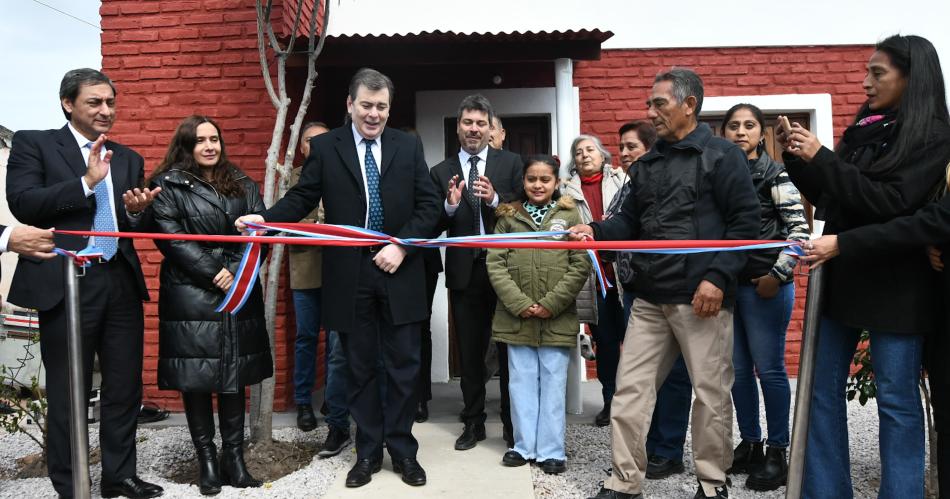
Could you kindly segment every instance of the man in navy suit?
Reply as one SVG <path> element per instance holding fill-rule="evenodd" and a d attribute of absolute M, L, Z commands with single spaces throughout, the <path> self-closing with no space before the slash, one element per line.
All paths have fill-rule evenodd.
<path fill-rule="evenodd" d="M 521 158 L 517 154 L 489 147 L 494 110 L 485 96 L 476 94 L 465 97 L 459 105 L 457 127 L 460 149 L 431 169 L 431 176 L 443 202 L 438 233 L 447 229 L 449 237 L 493 234 L 496 221 L 495 210 L 500 202 L 509 202 L 523 194 L 523 167 Z M 455 450 L 469 450 L 486 438 L 485 427 L 486 372 L 485 357 L 491 340 L 491 322 L 497 298 L 488 279 L 485 249 L 450 247 L 446 249 L 445 271 L 461 365 L 461 384 L 464 406 L 461 416 L 465 427 L 455 444 Z M 504 344 L 498 344 L 503 436 L 509 448 L 514 446 L 507 391 L 507 350 Z"/>
<path fill-rule="evenodd" d="M 408 485 L 425 485 L 426 474 L 416 459 L 418 444 L 411 432 L 417 404 L 421 323 L 428 319 L 424 262 L 419 250 L 390 244 L 367 248 L 325 246 L 323 257 L 323 327 L 339 331 L 350 370 L 350 413 L 357 425 L 357 461 L 346 477 L 347 487 L 364 486 L 380 468 L 384 441 L 392 460 L 394 469 Z M 247 222 L 295 222 L 303 218 L 323 200 L 326 223 L 365 227 L 401 238 L 430 237 L 438 219 L 439 200 L 429 177 L 420 139 L 386 126 L 394 89 L 391 80 L 380 72 L 366 68 L 359 70 L 351 81 L 346 105 L 351 123 L 311 139 L 311 153 L 303 168 L 299 182 L 264 215 L 247 215 L 236 220 L 237 229 L 244 230 Z M 385 405 L 381 399 L 376 371 L 381 348 L 387 376 Z"/>
<path fill-rule="evenodd" d="M 114 231 L 134 230 L 146 224 L 144 212 L 158 191 L 140 190 L 144 175 L 144 158 L 130 149 L 106 139 L 115 119 L 115 89 L 109 77 L 91 68 L 67 71 L 60 86 L 60 102 L 68 124 L 59 130 L 16 132 L 7 168 L 7 197 L 12 214 L 23 223 L 60 229 Z M 131 240 L 123 238 L 91 238 L 55 235 L 56 246 L 76 251 L 93 245 L 104 253 L 100 262 L 88 267 L 80 280 L 83 362 L 87 392 L 91 381 L 93 354 L 98 354 L 102 376 L 100 442 L 102 468 L 101 497 L 155 497 L 162 494 L 162 487 L 142 481 L 136 475 L 135 437 L 142 393 L 143 315 L 142 301 L 149 299 L 139 261 Z M 68 399 L 68 370 L 63 262 L 58 259 L 43 260 L 21 256 L 14 274 L 9 302 L 39 310 L 42 359 L 45 367 L 48 404 L 48 432 L 47 467 L 52 484 L 60 496 L 72 497 Z"/>

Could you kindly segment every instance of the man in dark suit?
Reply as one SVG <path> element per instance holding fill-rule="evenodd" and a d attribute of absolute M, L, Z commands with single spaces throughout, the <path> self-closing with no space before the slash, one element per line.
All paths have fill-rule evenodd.
<path fill-rule="evenodd" d="M 346 477 L 347 487 L 365 486 L 381 465 L 384 440 L 395 469 L 409 485 L 425 485 L 426 475 L 416 459 L 418 444 L 411 432 L 416 408 L 420 355 L 420 323 L 427 319 L 424 263 L 417 250 L 392 244 L 367 248 L 325 247 L 323 258 L 323 326 L 340 332 L 350 371 L 350 412 L 357 425 L 357 461 Z M 351 123 L 311 139 L 311 150 L 298 183 L 265 214 L 240 217 L 235 224 L 242 231 L 248 222 L 291 222 L 300 220 L 323 200 L 326 223 L 365 227 L 401 238 L 430 236 L 438 218 L 438 197 L 429 178 L 419 139 L 400 131 L 386 128 L 393 92 L 392 80 L 375 70 L 364 68 L 356 73 L 350 83 L 347 105 Z M 381 402 L 376 368 L 382 348 L 387 378 L 385 404 Z"/>
<path fill-rule="evenodd" d="M 494 233 L 495 209 L 500 202 L 511 201 L 523 192 L 522 160 L 517 154 L 488 147 L 494 111 L 485 96 L 476 94 L 464 98 L 458 109 L 457 132 L 461 147 L 457 153 L 432 168 L 431 176 L 444 201 L 439 230 L 447 230 L 450 237 Z M 480 441 L 485 439 L 486 356 L 491 336 L 491 322 L 497 298 L 489 281 L 485 262 L 486 250 L 474 248 L 448 247 L 446 251 L 446 286 L 450 291 L 450 300 L 461 365 L 461 387 L 465 406 L 462 413 L 464 429 L 454 446 L 458 450 L 472 449 Z M 507 352 L 503 345 L 498 345 L 498 359 L 501 376 L 502 412 L 505 441 L 513 445 L 507 389 Z"/>
<path fill-rule="evenodd" d="M 59 130 L 25 131 L 15 133 L 7 171 L 7 197 L 12 214 L 24 223 L 73 230 L 123 231 L 136 229 L 145 223 L 143 212 L 158 192 L 138 189 L 144 178 L 143 158 L 130 149 L 108 140 L 104 134 L 110 130 L 115 120 L 115 89 L 107 76 L 91 68 L 68 71 L 62 81 L 60 91 L 61 106 L 69 124 Z M 149 298 L 139 261 L 131 240 L 115 238 L 90 238 L 56 235 L 56 246 L 76 251 L 93 245 L 104 253 L 101 262 L 88 267 L 80 281 L 83 357 L 86 388 L 90 386 L 94 352 L 98 354 L 102 376 L 100 449 L 102 453 L 102 497 L 155 497 L 162 494 L 162 487 L 140 480 L 136 475 L 135 436 L 142 392 L 143 314 L 142 301 Z M 42 359 L 45 367 L 48 404 L 48 472 L 54 487 L 61 496 L 72 497 L 68 397 L 64 276 L 62 261 L 20 258 L 13 278 L 9 302 L 39 310 Z"/>

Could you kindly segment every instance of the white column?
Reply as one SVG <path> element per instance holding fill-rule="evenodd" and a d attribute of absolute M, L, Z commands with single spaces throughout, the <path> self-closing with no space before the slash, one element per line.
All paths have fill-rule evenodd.
<path fill-rule="evenodd" d="M 570 146 L 578 128 L 577 123 L 578 117 L 574 115 L 573 70 L 572 60 L 568 58 L 555 59 L 555 90 L 557 131 L 556 150 L 561 162 L 561 177 L 567 177 L 566 166 L 571 156 Z M 583 414 L 583 399 L 581 389 L 581 383 L 584 376 L 585 364 L 576 347 L 571 350 L 568 371 L 566 409 L 570 414 Z"/>
<path fill-rule="evenodd" d="M 578 117 L 574 115 L 573 72 L 572 60 L 568 58 L 555 59 L 555 81 L 556 119 L 557 127 L 556 150 L 562 165 L 561 172 L 562 178 L 567 176 L 566 166 L 571 156 L 570 146 L 578 129 L 577 124 Z"/>

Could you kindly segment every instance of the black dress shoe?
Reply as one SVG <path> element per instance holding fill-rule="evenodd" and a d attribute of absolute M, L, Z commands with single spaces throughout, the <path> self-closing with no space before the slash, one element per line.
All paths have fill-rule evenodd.
<path fill-rule="evenodd" d="M 742 440 L 734 451 L 733 465 L 727 470 L 727 474 L 755 473 L 763 463 L 765 459 L 762 442 L 751 442 Z"/>
<path fill-rule="evenodd" d="M 547 459 L 540 463 L 542 471 L 547 474 L 559 474 L 565 472 L 567 469 L 566 464 L 564 460 L 554 459 Z"/>
<path fill-rule="evenodd" d="M 513 450 L 509 450 L 509 451 L 505 453 L 502 460 L 502 464 L 507 467 L 518 467 L 527 464 L 527 460 L 519 453 Z"/>
<path fill-rule="evenodd" d="M 467 450 L 475 447 L 478 441 L 482 441 L 486 439 L 485 425 L 482 423 L 469 423 L 465 425 L 463 432 L 456 441 L 454 446 L 456 450 Z"/>
<path fill-rule="evenodd" d="M 728 499 L 728 489 L 726 485 L 724 485 L 715 488 L 715 496 L 707 496 L 704 491 L 701 484 L 700 484 L 695 495 L 694 494 L 694 499 L 704 499 L 708 498 L 719 499 Z"/>
<path fill-rule="evenodd" d="M 380 471 L 381 467 L 381 461 L 366 459 L 358 459 L 347 475 L 345 485 L 350 488 L 354 488 L 364 486 L 370 482 L 374 473 Z"/>
<path fill-rule="evenodd" d="M 151 498 L 163 495 L 163 490 L 160 486 L 143 481 L 136 476 L 133 476 L 112 484 L 103 484 L 101 487 L 101 496 L 104 498 L 111 498 L 123 496 L 130 498 Z"/>
<path fill-rule="evenodd" d="M 322 449 L 318 453 L 318 457 L 325 458 L 335 456 L 339 454 L 351 442 L 348 430 L 344 430 L 331 426 Z"/>
<path fill-rule="evenodd" d="M 602 487 L 596 495 L 586 499 L 642 499 L 642 494 L 632 494 L 620 492 L 609 489 Z"/>
<path fill-rule="evenodd" d="M 426 402 L 420 402 L 418 405 L 414 420 L 417 423 L 422 423 L 428 420 L 429 414 Z"/>
<path fill-rule="evenodd" d="M 610 406 L 610 402 L 606 402 L 604 406 L 600 412 L 595 416 L 594 422 L 595 426 L 600 427 L 607 427 L 610 423 L 611 413 Z"/>
<path fill-rule="evenodd" d="M 648 479 L 654 480 L 663 479 L 675 474 L 684 473 L 685 469 L 683 462 L 666 458 L 658 455 L 654 455 L 649 457 L 645 474 Z"/>
<path fill-rule="evenodd" d="M 426 474 L 424 470 L 415 458 L 406 458 L 393 461 L 393 471 L 401 474 L 403 482 L 409 485 L 416 486 L 421 486 L 426 484 Z"/>
<path fill-rule="evenodd" d="M 316 417 L 310 404 L 299 404 L 297 407 L 297 427 L 304 432 L 308 432 L 314 430 L 318 425 Z"/>

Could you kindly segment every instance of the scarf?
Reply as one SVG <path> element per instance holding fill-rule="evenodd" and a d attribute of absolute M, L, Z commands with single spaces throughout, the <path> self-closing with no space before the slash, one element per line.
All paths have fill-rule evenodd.
<path fill-rule="evenodd" d="M 546 206 L 538 206 L 526 201 L 522 204 L 534 223 L 540 228 L 544 219 L 548 212 L 556 206 L 557 202 L 552 199 Z"/>
<path fill-rule="evenodd" d="M 844 160 L 861 168 L 866 169 L 883 156 L 888 150 L 889 142 L 894 135 L 897 127 L 896 112 L 888 111 L 883 113 L 866 116 L 846 129 L 838 148 L 838 155 Z"/>

